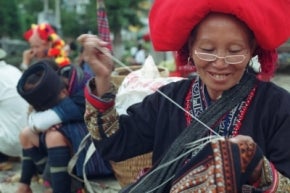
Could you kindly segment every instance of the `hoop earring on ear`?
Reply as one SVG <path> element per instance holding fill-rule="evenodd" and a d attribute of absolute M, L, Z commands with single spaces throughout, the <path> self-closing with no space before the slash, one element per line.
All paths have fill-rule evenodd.
<path fill-rule="evenodd" d="M 187 59 L 187 64 L 185 65 L 189 66 L 193 66 L 194 64 L 192 58 L 189 56 Z"/>
<path fill-rule="evenodd" d="M 192 57 L 189 56 L 187 59 L 187 65 L 186 63 L 185 68 L 189 74 L 189 76 L 194 76 L 199 73 L 197 71 Z"/>

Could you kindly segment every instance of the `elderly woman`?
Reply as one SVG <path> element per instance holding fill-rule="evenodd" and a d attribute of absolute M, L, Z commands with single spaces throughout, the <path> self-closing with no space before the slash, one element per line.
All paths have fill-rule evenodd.
<path fill-rule="evenodd" d="M 23 34 L 24 38 L 29 44 L 30 48 L 23 52 L 22 62 L 20 66 L 24 71 L 33 63 L 39 60 L 44 59 L 51 58 L 55 60 L 55 61 L 60 67 L 65 66 L 70 64 L 70 59 L 69 59 L 65 50 L 65 43 L 63 39 L 59 36 L 50 24 L 46 23 L 42 23 L 37 25 L 32 24 L 30 29 Z"/>
<path fill-rule="evenodd" d="M 290 136 L 290 93 L 268 81 L 261 81 L 273 76 L 277 56 L 275 49 L 289 38 L 290 30 L 285 26 L 289 26 L 289 14 L 290 2 L 283 0 L 268 1 L 258 0 L 247 1 L 211 0 L 155 0 L 150 13 L 150 35 L 155 49 L 161 51 L 178 51 L 179 61 L 195 65 L 198 76 L 163 86 L 160 91 L 146 97 L 143 101 L 128 108 L 127 115 L 117 115 L 114 106 L 114 88 L 110 82 L 110 75 L 113 63 L 108 56 L 107 44 L 91 34 L 78 37 L 85 49 L 86 60 L 95 71 L 96 77 L 89 82 L 86 88 L 87 110 L 85 116 L 87 124 L 96 146 L 105 158 L 117 161 L 148 152 L 153 151 L 153 166 L 150 171 L 135 183 L 124 190 L 124 192 L 277 192 L 290 192 L 290 153 L 287 142 Z M 260 74 L 255 74 L 249 65 L 254 55 L 258 55 L 262 70 Z M 166 99 L 164 95 L 172 99 L 175 103 Z"/>

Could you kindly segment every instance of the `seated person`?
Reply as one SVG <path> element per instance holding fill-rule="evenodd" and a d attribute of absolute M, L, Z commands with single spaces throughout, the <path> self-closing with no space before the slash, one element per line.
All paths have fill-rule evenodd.
<path fill-rule="evenodd" d="M 20 139 L 23 149 L 23 156 L 21 177 L 17 192 L 32 192 L 30 186 L 31 179 L 36 172 L 43 173 L 47 164 L 49 168 L 51 186 L 54 193 L 68 192 L 72 192 L 71 187 L 71 177 L 67 171 L 67 166 L 72 156 L 78 149 L 80 143 L 83 138 L 88 132 L 85 124 L 83 118 L 85 107 L 85 102 L 83 94 L 83 89 L 85 84 L 89 77 L 88 75 L 83 73 L 83 71 L 72 65 L 61 68 L 57 71 L 51 66 L 56 66 L 52 60 L 43 60 L 36 63 L 26 70 L 18 83 L 17 88 L 19 93 L 27 102 L 31 104 L 34 109 L 30 113 L 28 121 L 28 127 L 23 130 L 20 135 Z M 98 153 L 95 153 L 94 161 L 97 167 L 104 169 L 102 174 L 111 174 L 111 169 L 109 163 L 102 160 Z M 76 168 L 76 175 L 82 177 L 82 165 L 84 154 L 78 161 Z M 94 165 L 90 164 L 87 170 L 91 170 Z"/>
<path fill-rule="evenodd" d="M 27 120 L 28 104 L 17 92 L 16 87 L 18 81 L 23 73 L 19 69 L 12 65 L 6 62 L 7 55 L 6 51 L 0 48 L 0 111 L 0 171 L 12 169 L 13 168 L 12 159 L 18 159 L 21 155 L 21 146 L 19 142 L 18 136 L 23 127 L 27 124 Z"/>

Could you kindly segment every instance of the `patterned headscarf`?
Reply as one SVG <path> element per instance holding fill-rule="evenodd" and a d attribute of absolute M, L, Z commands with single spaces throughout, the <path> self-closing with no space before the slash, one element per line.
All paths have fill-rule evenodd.
<path fill-rule="evenodd" d="M 69 65 L 62 67 L 58 70 L 58 74 L 63 77 L 67 78 L 68 82 L 68 91 L 70 96 L 74 95 L 81 90 L 83 93 L 83 88 L 85 87 L 86 83 L 91 77 L 91 75 L 86 72 L 83 71 L 79 66 L 71 64 L 72 65 Z"/>
<path fill-rule="evenodd" d="M 48 51 L 47 54 L 48 57 L 54 58 L 56 63 L 61 67 L 70 64 L 70 61 L 64 49 L 65 45 L 65 42 L 64 42 L 50 25 L 46 23 L 43 23 L 38 25 L 32 24 L 32 25 L 30 29 L 24 33 L 24 38 L 27 42 L 34 34 L 37 34 L 41 40 L 51 43 L 51 46 Z"/>

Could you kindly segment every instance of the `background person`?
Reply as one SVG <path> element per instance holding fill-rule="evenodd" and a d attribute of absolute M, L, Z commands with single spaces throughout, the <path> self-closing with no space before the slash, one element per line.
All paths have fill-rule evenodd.
<path fill-rule="evenodd" d="M 2 49 L 0 49 L 0 164 L 0 170 L 5 169 L 11 169 L 12 165 L 5 161 L 7 161 L 9 157 L 21 157 L 21 147 L 18 136 L 20 132 L 27 122 L 28 104 L 17 92 L 16 87 L 17 83 L 23 73 L 16 67 L 5 62 L 6 52 Z"/>
<path fill-rule="evenodd" d="M 42 23 L 37 25 L 36 24 L 32 24 L 31 28 L 24 33 L 24 38 L 29 44 L 30 48 L 23 52 L 22 62 L 20 66 L 21 70 L 26 70 L 32 63 L 37 61 L 37 60 L 49 58 L 53 58 L 59 66 L 64 66 L 70 64 L 70 59 L 68 58 L 68 54 L 65 49 L 66 44 L 62 38 L 58 35 L 50 24 L 46 23 Z"/>
<path fill-rule="evenodd" d="M 143 65 L 145 61 L 146 57 L 146 52 L 142 44 L 140 42 L 137 47 L 137 49 L 134 55 L 134 60 L 136 65 Z"/>
<path fill-rule="evenodd" d="M 53 67 L 57 65 L 53 60 L 41 60 L 33 65 L 25 71 L 17 86 L 19 93 L 34 107 L 34 111 L 30 113 L 28 121 L 28 127 L 23 130 L 20 135 L 20 139 L 23 149 L 23 155 L 21 177 L 17 192 L 31 192 L 30 185 L 31 179 L 36 172 L 43 173 L 48 165 L 50 177 L 48 178 L 54 193 L 73 192 L 71 177 L 68 173 L 67 168 L 68 163 L 72 156 L 77 150 L 82 139 L 88 132 L 83 119 L 84 109 L 84 103 L 83 88 L 87 80 L 90 76 L 84 74 L 82 70 L 71 65 L 63 67 L 56 71 Z M 101 170 L 110 174 L 111 172 L 109 165 L 104 162 L 96 151 L 93 160 L 97 166 Z M 82 159 L 78 160 L 76 168 L 76 175 L 82 178 L 82 166 L 84 155 L 82 154 Z M 93 167 L 88 167 L 87 170 L 89 170 Z"/>

